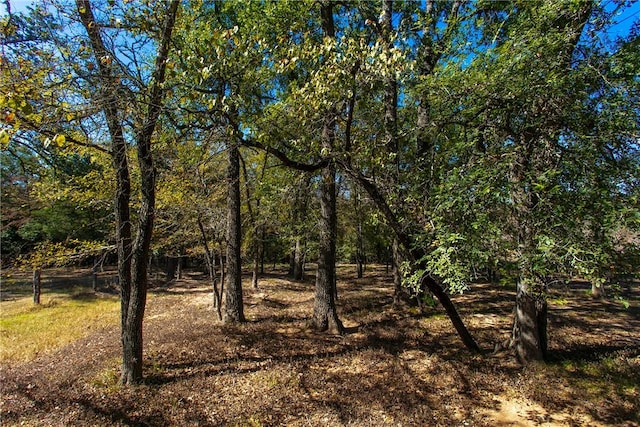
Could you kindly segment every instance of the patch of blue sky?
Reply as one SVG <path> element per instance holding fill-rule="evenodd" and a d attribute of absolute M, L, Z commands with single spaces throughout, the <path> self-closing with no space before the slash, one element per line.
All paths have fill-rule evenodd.
<path fill-rule="evenodd" d="M 7 2 L 6 0 L 2 0 L 0 3 L 0 16 L 4 16 L 7 15 L 8 11 L 7 7 L 11 7 L 10 8 L 11 13 L 27 13 L 30 7 L 34 6 L 36 2 L 35 0 L 10 0 Z"/>
<path fill-rule="evenodd" d="M 624 37 L 630 34 L 632 27 L 640 22 L 640 1 L 635 0 L 631 1 L 627 1 L 619 7 L 620 1 L 614 0 L 608 0 L 603 2 L 605 11 L 613 13 L 612 20 L 612 25 L 605 29 L 603 32 L 612 37 Z"/>

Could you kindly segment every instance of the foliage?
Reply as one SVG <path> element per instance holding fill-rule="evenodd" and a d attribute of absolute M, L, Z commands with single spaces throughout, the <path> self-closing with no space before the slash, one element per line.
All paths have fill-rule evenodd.
<path fill-rule="evenodd" d="M 216 250 L 224 246 L 225 196 L 223 156 L 229 142 L 243 141 L 244 253 L 248 260 L 258 244 L 267 245 L 274 259 L 287 255 L 300 237 L 315 249 L 317 209 L 310 196 L 317 192 L 317 169 L 326 161 L 339 166 L 339 253 L 344 260 L 354 260 L 360 231 L 366 253 L 385 253 L 398 229 L 412 238 L 407 251 L 419 249 L 423 256 L 407 268 L 407 285 L 415 287 L 424 274 L 435 277 L 452 292 L 462 291 L 470 281 L 497 269 L 505 281 L 525 276 L 545 282 L 577 275 L 600 284 L 636 270 L 640 256 L 639 161 L 638 26 L 610 41 L 616 11 L 627 6 L 616 3 L 611 11 L 594 2 L 394 2 L 390 29 L 382 26 L 381 5 L 373 2 L 334 3 L 335 38 L 322 37 L 320 7 L 313 1 L 247 2 L 193 0 L 186 3 L 177 19 L 162 89 L 167 99 L 153 139 L 158 194 L 153 248 L 158 253 L 200 256 L 204 250 L 199 221 Z M 152 59 L 158 40 L 162 2 L 98 2 L 95 13 L 114 55 L 94 57 L 71 10 L 62 2 L 3 17 L 0 91 L 3 210 L 3 257 L 14 256 L 42 242 L 112 240 L 111 198 L 116 193 L 105 120 L 93 97 L 103 64 L 111 67 L 130 160 L 136 158 L 134 141 L 150 98 Z M 384 119 L 391 85 L 397 87 L 397 127 L 391 135 Z M 359 177 L 374 185 L 389 213 L 370 194 L 360 198 L 359 212 L 353 209 L 355 194 L 365 195 Z M 329 112 L 336 119 L 333 146 L 323 146 L 323 124 Z M 138 183 L 142 173 L 131 161 L 134 212 L 140 205 Z"/>
<path fill-rule="evenodd" d="M 107 246 L 102 242 L 83 240 L 68 240 L 64 242 L 54 243 L 46 241 L 39 243 L 30 253 L 17 257 L 17 263 L 20 268 L 25 270 L 29 270 L 76 265 L 87 259 L 101 255 L 106 251 L 112 251 L 116 248 L 112 246 Z"/>

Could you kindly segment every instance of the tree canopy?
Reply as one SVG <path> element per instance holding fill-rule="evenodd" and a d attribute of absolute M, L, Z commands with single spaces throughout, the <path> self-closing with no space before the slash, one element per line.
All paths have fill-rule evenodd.
<path fill-rule="evenodd" d="M 640 24 L 623 27 L 617 21 L 618 13 L 635 6 L 628 2 L 478 1 L 202 1 L 170 2 L 93 0 L 35 2 L 25 12 L 12 11 L 10 0 L 1 19 L 0 105 L 2 160 L 2 265 L 46 242 L 98 241 L 117 245 L 124 314 L 130 293 L 137 295 L 137 325 L 142 325 L 148 258 L 154 254 L 214 259 L 226 247 L 228 261 L 253 260 L 256 277 L 259 263 L 291 261 L 291 274 L 305 261 L 318 261 L 317 299 L 336 297 L 335 262 L 389 261 L 394 240 L 400 247 L 405 286 L 420 300 L 430 299 L 428 290 L 441 301 L 469 348 L 477 348 L 447 296 L 464 290 L 476 280 L 496 278 L 516 286 L 516 317 L 512 340 L 521 361 L 544 358 L 546 347 L 546 289 L 555 282 L 581 276 L 600 287 L 636 270 L 640 256 Z M 330 309 L 316 304 L 315 321 L 342 325 Z M 132 383 L 139 379 L 139 372 L 129 373 Z M 242 321 L 241 311 L 228 315 Z"/>

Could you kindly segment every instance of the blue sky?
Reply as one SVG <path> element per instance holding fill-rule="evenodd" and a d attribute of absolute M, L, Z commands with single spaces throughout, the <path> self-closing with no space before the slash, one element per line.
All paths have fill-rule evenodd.
<path fill-rule="evenodd" d="M 616 24 L 607 31 L 607 36 L 611 37 L 612 39 L 619 35 L 623 35 L 628 34 L 633 23 L 640 18 L 640 0 L 633 0 L 629 6 L 623 9 L 615 19 Z M 9 0 L 11 7 L 12 13 L 27 11 L 27 7 L 37 2 L 34 0 Z M 616 0 L 600 0 L 609 11 L 615 6 Z M 5 0 L 0 0 L 0 16 L 6 15 L 6 11 Z"/>
<path fill-rule="evenodd" d="M 627 34 L 633 24 L 640 16 L 640 1 L 634 0 L 629 7 L 625 8 L 614 20 L 617 24 L 612 27 L 612 31 L 608 34 L 614 36 Z M 610 7 L 614 6 L 613 1 L 609 0 L 605 2 L 605 8 L 610 9 Z"/>

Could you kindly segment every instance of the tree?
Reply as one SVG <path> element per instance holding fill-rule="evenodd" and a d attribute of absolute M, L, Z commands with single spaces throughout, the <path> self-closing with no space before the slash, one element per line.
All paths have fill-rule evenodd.
<path fill-rule="evenodd" d="M 66 132 L 70 119 L 76 116 L 68 102 L 69 85 L 66 79 L 66 65 L 52 47 L 58 41 L 54 32 L 61 27 L 46 9 L 35 5 L 29 14 L 7 12 L 2 18 L 0 40 L 2 47 L 2 59 L 0 65 L 0 109 L 4 112 L 0 116 L 0 139 L 2 174 L 2 244 L 3 262 L 9 262 L 18 255 L 25 254 L 44 241 L 59 242 L 69 239 L 97 240 L 108 237 L 106 213 L 109 206 L 94 186 L 103 172 L 109 173 L 99 152 L 93 157 L 78 144 L 78 149 L 69 149 L 68 142 L 78 142 L 72 134 Z"/>
<path fill-rule="evenodd" d="M 592 22 L 607 22 L 592 3 L 583 2 L 575 5 L 523 4 L 503 12 L 509 19 L 496 24 L 492 45 L 469 64 L 450 68 L 441 80 L 442 90 L 434 89 L 432 109 L 442 111 L 439 125 L 446 136 L 440 150 L 444 158 L 440 175 L 444 178 L 434 194 L 437 208 L 433 215 L 445 253 L 451 253 L 462 271 L 471 267 L 464 259 L 486 263 L 497 260 L 504 280 L 516 281 L 516 311 L 510 344 L 523 364 L 544 359 L 547 345 L 546 326 L 546 297 L 548 284 L 570 275 L 595 276 L 596 264 L 605 264 L 608 243 L 595 238 L 594 228 L 612 230 L 606 218 L 622 207 L 613 201 L 627 198 L 612 188 L 626 186 L 626 179 L 620 179 L 618 168 L 631 159 L 621 154 L 622 163 L 610 162 L 604 168 L 602 155 L 608 150 L 630 145 L 628 137 L 637 127 L 637 120 L 620 120 L 627 115 L 620 103 L 610 104 L 600 96 L 606 71 L 598 65 L 603 51 L 597 48 L 590 36 Z M 616 137 L 609 133 L 604 122 L 616 117 L 621 133 Z M 593 183 L 603 179 L 613 185 L 607 189 Z"/>
<path fill-rule="evenodd" d="M 463 341 L 470 349 L 477 351 L 478 347 L 466 328 L 441 283 L 449 284 L 449 277 L 441 275 L 442 271 L 434 271 L 428 261 L 434 256 L 428 245 L 423 241 L 424 233 L 432 223 L 428 206 L 423 205 L 423 195 L 404 191 L 417 187 L 420 193 L 424 188 L 423 183 L 412 182 L 410 172 L 417 170 L 423 171 L 428 170 L 427 158 L 418 155 L 419 151 L 415 147 L 416 139 L 402 138 L 397 140 L 399 147 L 395 152 L 394 147 L 376 141 L 375 135 L 385 134 L 384 130 L 374 124 L 379 118 L 370 119 L 367 115 L 370 110 L 358 110 L 353 122 L 367 124 L 353 129 L 353 139 L 360 143 L 347 145 L 340 162 L 341 168 L 366 191 L 382 214 L 397 240 L 413 275 L 414 288 L 418 290 L 424 286 L 435 295 L 442 304 Z M 412 75 L 412 66 L 398 46 L 403 46 L 397 39 L 392 48 L 381 40 L 363 52 L 365 56 L 360 61 L 363 69 L 355 74 L 359 81 L 361 91 L 368 87 L 378 88 L 377 82 L 388 82 L 381 87 L 389 89 L 388 76 L 393 75 L 409 79 Z M 443 17 L 427 8 L 429 19 L 442 20 L 442 25 L 434 25 L 434 29 L 448 28 Z M 426 19 L 422 18 L 417 27 L 427 36 L 437 37 L 424 27 Z M 387 102 L 388 129 L 393 122 L 392 102 Z M 416 131 L 406 119 L 407 129 L 398 132 L 405 135 Z M 422 16 L 424 12 L 414 11 L 406 15 L 410 17 Z M 375 27 L 375 23 L 369 17 L 366 22 Z M 399 171 L 389 174 L 390 167 Z M 407 34 L 415 41 L 415 35 Z"/>
<path fill-rule="evenodd" d="M 155 174 L 152 151 L 152 139 L 160 114 L 165 94 L 162 86 L 165 80 L 167 61 L 171 37 L 179 4 L 179 0 L 173 0 L 167 7 L 148 90 L 144 95 L 146 106 L 140 122 L 134 129 L 141 181 L 141 199 L 137 237 L 132 239 L 130 207 L 131 184 L 127 153 L 127 146 L 118 99 L 120 78 L 112 64 L 117 53 L 108 50 L 103 40 L 100 22 L 96 20 L 89 0 L 76 0 L 77 12 L 88 38 L 99 72 L 97 77 L 100 93 L 97 103 L 104 113 L 112 145 L 111 151 L 116 175 L 117 188 L 115 197 L 116 237 L 118 252 L 118 273 L 120 288 L 123 359 L 122 364 L 122 384 L 135 384 L 142 380 L 142 326 L 146 302 L 148 258 L 153 226 L 155 203 Z"/>
<path fill-rule="evenodd" d="M 290 256 L 290 268 L 289 275 L 295 280 L 304 280 L 304 275 L 307 247 L 307 242 L 311 237 L 309 229 L 310 203 L 311 205 L 311 178 L 310 174 L 298 174 L 291 189 L 292 195 L 290 199 L 290 208 L 291 216 L 288 220 L 292 231 L 290 237 L 293 241 L 292 245 L 293 247 Z"/>
<path fill-rule="evenodd" d="M 227 244 L 227 281 L 225 289 L 225 303 L 224 322 L 244 322 L 241 276 L 241 248 L 242 236 L 241 232 L 240 177 L 239 149 L 237 141 L 232 141 L 227 147 L 228 154 L 227 179 L 227 236 L 226 240 Z"/>
<path fill-rule="evenodd" d="M 213 291 L 213 306 L 220 320 L 222 320 L 223 267 L 221 254 L 224 249 L 226 229 L 225 164 L 220 160 L 225 156 L 224 146 L 214 138 L 206 138 L 203 142 L 198 139 L 197 132 L 184 131 L 177 142 L 172 138 L 158 148 L 158 194 L 156 224 L 154 234 L 154 252 L 167 253 L 184 251 L 186 257 L 198 259 L 203 258 Z"/>

